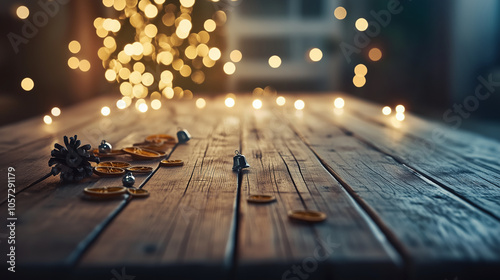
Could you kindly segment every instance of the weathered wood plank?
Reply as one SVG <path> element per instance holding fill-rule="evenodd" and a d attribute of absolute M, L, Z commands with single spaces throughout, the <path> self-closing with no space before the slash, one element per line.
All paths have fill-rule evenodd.
<path fill-rule="evenodd" d="M 196 138 L 185 145 L 179 145 L 171 155 L 171 159 L 182 159 L 185 166 L 173 168 L 160 167 L 145 187 L 151 194 L 149 198 L 142 200 L 133 200 L 106 230 L 84 257 L 79 265 L 80 272 L 84 275 L 108 271 L 113 268 L 125 266 L 130 274 L 137 276 L 161 275 L 163 279 L 168 278 L 197 279 L 207 274 L 212 278 L 226 277 L 230 271 L 234 250 L 234 232 L 236 224 L 237 174 L 231 171 L 233 151 L 240 146 L 240 136 L 239 119 L 230 116 L 207 114 L 204 118 L 212 122 L 210 135 L 204 139 Z M 123 234 L 125 228 L 127 233 Z"/>
<path fill-rule="evenodd" d="M 492 264 L 498 265 L 500 261 L 500 223 L 491 217 L 411 170 L 369 146 L 350 134 L 343 131 L 321 118 L 306 112 L 302 115 L 286 114 L 294 128 L 316 153 L 326 167 L 349 191 L 363 207 L 377 222 L 384 232 L 400 250 L 410 262 L 410 275 L 418 279 L 440 279 L 457 277 L 461 279 L 472 279 L 500 274 L 498 270 L 493 268 Z"/>
<path fill-rule="evenodd" d="M 393 279 L 397 276 L 401 259 L 373 223 L 364 214 L 343 188 L 321 165 L 315 156 L 300 140 L 291 129 L 285 126 L 268 110 L 255 112 L 248 111 L 244 114 L 246 121 L 243 131 L 243 149 L 252 167 L 243 173 L 243 179 L 238 240 L 238 278 L 253 279 L 294 279 L 298 277 L 310 279 L 318 279 L 327 277 L 337 279 L 359 279 L 365 277 L 372 279 Z M 318 224 L 297 223 L 290 220 L 287 215 L 288 211 L 300 209 L 319 210 L 329 215 L 325 222 Z M 245 198 L 251 194 L 271 194 L 276 196 L 277 202 L 265 205 L 248 203 Z"/>
<path fill-rule="evenodd" d="M 82 193 L 83 188 L 93 186 L 104 186 L 121 185 L 121 178 L 100 178 L 94 175 L 92 177 L 81 182 L 69 184 L 61 184 L 57 178 L 53 177 L 17 195 L 16 216 L 19 220 L 16 231 L 19 242 L 16 251 L 19 257 L 18 265 L 22 271 L 27 273 L 38 274 L 39 270 L 31 270 L 27 268 L 36 268 L 44 270 L 48 275 L 67 272 L 60 269 L 50 271 L 52 267 L 62 268 L 74 265 L 77 260 L 95 236 L 102 230 L 111 215 L 126 204 L 127 195 L 113 200 L 89 200 Z M 109 119 L 114 125 L 105 131 L 107 139 L 123 139 L 119 141 L 114 141 L 115 147 L 129 146 L 133 143 L 142 141 L 152 130 L 156 133 L 161 132 L 169 132 L 166 128 L 159 129 L 169 114 L 165 112 L 152 113 L 157 117 L 152 119 L 146 129 L 140 121 L 142 115 L 134 115 L 133 110 L 127 120 Z M 45 165 L 50 153 L 46 153 L 39 149 L 35 154 L 39 157 L 33 162 L 34 166 Z M 121 156 L 117 158 L 129 161 L 134 165 L 143 165 L 156 167 L 159 160 L 153 161 L 132 161 L 129 156 Z M 16 167 L 18 176 L 22 174 L 29 174 L 30 170 L 21 164 L 28 160 L 22 158 L 13 163 Z M 100 125 L 99 121 L 80 128 L 84 130 L 91 130 Z M 137 175 L 135 185 L 140 186 L 148 177 Z M 3 219 L 8 211 L 1 211 L 0 216 Z M 175 133 L 175 127 L 170 125 L 170 133 Z M 5 249 L 6 243 L 1 243 L 0 248 Z M 50 147 L 45 148 L 50 151 Z"/>
<path fill-rule="evenodd" d="M 326 115 L 322 113 L 325 109 L 324 103 L 316 103 L 312 108 L 318 116 L 323 117 L 333 123 L 339 125 L 353 133 L 359 138 L 400 162 L 417 171 L 429 179 L 473 204 L 500 220 L 500 171 L 495 171 L 470 162 L 470 160 L 451 152 L 439 149 L 431 151 L 425 140 L 412 137 L 397 129 L 378 126 L 370 122 L 353 117 L 350 108 L 346 108 L 344 116 L 337 118 L 331 115 Z"/>
<path fill-rule="evenodd" d="M 47 126 L 43 121 L 41 116 L 39 116 L 17 123 L 0 127 L 0 135 L 9 136 L 0 138 L 0 155 L 28 144 L 50 136 L 72 128 L 83 126 L 88 123 L 95 121 L 102 117 L 100 114 L 100 109 L 104 104 L 113 105 L 116 99 L 108 97 L 102 97 L 67 108 L 62 108 L 62 114 L 58 117 L 53 117 L 53 123 Z"/>
<path fill-rule="evenodd" d="M 351 115 L 359 117 L 376 124 L 402 132 L 409 137 L 413 137 L 424 143 L 427 148 L 427 156 L 431 156 L 435 151 L 448 151 L 466 159 L 470 162 L 482 166 L 490 166 L 500 172 L 500 158 L 496 155 L 500 154 L 500 142 L 495 140 L 480 136 L 480 135 L 447 125 L 443 122 L 437 122 L 423 119 L 406 111 L 406 117 L 403 123 L 394 120 L 394 118 L 385 116 L 381 113 L 381 107 L 375 105 L 347 95 L 342 95 L 346 100 L 347 108 L 353 111 Z M 396 129 L 395 125 L 399 126 Z"/>

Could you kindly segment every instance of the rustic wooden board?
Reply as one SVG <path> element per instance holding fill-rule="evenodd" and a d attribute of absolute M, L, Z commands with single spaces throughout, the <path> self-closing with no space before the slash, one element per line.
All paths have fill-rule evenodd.
<path fill-rule="evenodd" d="M 471 163 L 481 166 L 487 166 L 496 170 L 500 171 L 500 145 L 499 141 L 480 136 L 474 133 L 456 128 L 452 125 L 447 125 L 444 119 L 440 122 L 431 121 L 423 119 L 408 112 L 405 113 L 406 117 L 403 123 L 394 120 L 393 116 L 384 116 L 381 112 L 382 106 L 378 106 L 347 95 L 342 95 L 346 100 L 346 109 L 351 110 L 351 115 L 359 117 L 378 125 L 402 132 L 409 137 L 413 137 L 419 141 L 427 147 L 427 151 L 426 155 L 431 155 L 436 151 L 442 152 L 448 151 L 466 159 Z M 332 102 L 325 102 L 324 97 L 321 97 L 323 104 L 331 104 Z M 407 109 L 411 111 L 411 107 Z"/>
<path fill-rule="evenodd" d="M 230 116 L 221 119 L 208 115 L 204 118 L 212 120 L 212 130 L 205 139 L 194 139 L 185 145 L 178 145 L 170 158 L 184 160 L 184 166 L 170 168 L 160 167 L 145 187 L 151 194 L 149 198 L 142 200 L 133 200 L 121 214 L 106 230 L 84 257 L 79 265 L 80 271 L 83 275 L 108 271 L 113 268 L 126 267 L 129 274 L 139 277 L 151 277 L 155 275 L 174 279 L 197 279 L 205 275 L 215 278 L 228 276 L 234 255 L 234 239 L 236 222 L 237 174 L 231 171 L 233 151 L 240 146 L 240 133 L 239 120 Z M 127 234 L 121 233 L 127 228 Z"/>
<path fill-rule="evenodd" d="M 500 273 L 491 264 L 500 264 L 500 223 L 493 218 L 399 163 L 348 133 L 339 129 L 323 119 L 306 111 L 302 115 L 286 114 L 297 133 L 305 140 L 327 168 L 349 191 L 384 231 L 386 235 L 408 261 L 409 268 L 408 273 L 419 279 L 431 279 L 483 277 Z"/>
<path fill-rule="evenodd" d="M 468 159 L 449 151 L 438 149 L 428 151 L 429 147 L 424 139 L 415 138 L 395 128 L 381 127 L 371 122 L 354 117 L 350 109 L 346 107 L 344 116 L 338 117 L 323 114 L 325 107 L 318 103 L 312 107 L 318 117 L 322 117 L 334 124 L 340 125 L 345 130 L 354 133 L 358 138 L 384 153 L 392 157 L 399 162 L 408 166 L 439 185 L 464 199 L 486 212 L 500 220 L 500 172 L 476 164 Z"/>
<path fill-rule="evenodd" d="M 89 123 L 97 120 L 102 117 L 100 110 L 104 103 L 114 109 L 115 98 L 106 97 L 102 97 L 67 108 L 62 108 L 62 113 L 59 117 L 54 117 L 48 112 L 46 113 L 54 118 L 52 125 L 46 125 L 43 121 L 43 117 L 40 116 L 17 123 L 0 127 L 0 135 L 9 136 L 0 138 L 0 155 L 16 149 L 24 145 L 38 141 L 44 138 L 59 134 L 62 131 L 83 126 Z"/>
<path fill-rule="evenodd" d="M 296 276 L 311 279 L 329 278 L 338 279 L 359 279 L 365 277 L 372 279 L 394 279 L 399 273 L 401 259 L 373 223 L 354 202 L 343 188 L 321 165 L 315 156 L 288 127 L 269 111 L 261 111 L 253 112 L 249 110 L 244 114 L 245 120 L 242 151 L 246 154 L 252 167 L 242 173 L 243 179 L 238 240 L 238 279 L 292 279 Z M 329 216 L 325 222 L 317 224 L 300 223 L 290 220 L 287 215 L 288 211 L 304 209 L 324 211 Z M 277 201 L 269 204 L 257 204 L 247 202 L 246 197 L 251 194 L 271 194 L 276 196 Z"/>
<path fill-rule="evenodd" d="M 53 177 L 18 194 L 16 198 L 16 215 L 19 220 L 16 231 L 19 242 L 16 251 L 19 257 L 18 265 L 22 271 L 35 274 L 41 273 L 37 270 L 31 271 L 27 268 L 40 268 L 49 274 L 67 272 L 61 269 L 51 270 L 52 267 L 64 268 L 74 265 L 86 248 L 117 212 L 121 208 L 127 203 L 127 196 L 123 196 L 113 200 L 89 200 L 82 193 L 84 187 L 121 185 L 121 177 L 115 178 L 102 178 L 95 175 L 79 183 L 67 184 L 60 184 L 58 178 Z M 117 119 L 112 119 L 113 126 L 108 127 L 105 135 L 111 139 L 123 139 L 119 141 L 114 141 L 115 147 L 128 146 L 135 142 L 141 142 L 153 129 L 155 133 L 168 131 L 158 131 L 158 127 L 168 115 L 164 112 L 158 114 L 147 129 L 143 129 L 143 125 L 139 122 L 141 115 L 134 116 L 133 112 L 128 118 L 130 122 Z M 16 168 L 16 174 L 30 177 L 26 180 L 33 181 L 38 172 L 30 172 L 30 167 L 22 164 L 29 160 L 22 158 L 13 163 Z M 37 160 L 30 164 L 34 166 L 45 166 L 50 154 L 50 146 L 35 153 Z M 130 161 L 134 165 L 143 165 L 156 167 L 159 161 L 132 161 L 129 156 L 120 156 L 115 159 Z M 97 122 L 81 128 L 83 131 L 92 130 L 102 124 Z M 146 180 L 148 176 L 136 176 L 136 185 L 139 186 Z M 1 211 L 0 215 L 3 219 L 8 211 Z M 171 133 L 175 133 L 175 127 L 171 126 Z M 5 243 L 1 243 L 0 248 L 5 249 Z M 46 148 L 49 152 L 45 153 Z"/>

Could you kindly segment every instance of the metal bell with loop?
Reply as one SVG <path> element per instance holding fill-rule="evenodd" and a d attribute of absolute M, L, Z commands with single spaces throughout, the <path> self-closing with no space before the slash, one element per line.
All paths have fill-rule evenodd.
<path fill-rule="evenodd" d="M 187 130 L 185 129 L 179 128 L 179 131 L 177 133 L 178 143 L 184 143 L 188 142 L 191 138 L 191 136 Z"/>
<path fill-rule="evenodd" d="M 241 153 L 237 150 L 235 152 L 236 154 L 233 158 L 233 166 L 232 170 L 235 171 L 239 171 L 243 168 L 247 168 L 250 167 L 244 155 L 240 154 Z"/>
<path fill-rule="evenodd" d="M 128 188 L 133 186 L 135 182 L 135 178 L 132 173 L 132 172 L 128 171 L 122 179 L 122 182 L 124 186 Z"/>
<path fill-rule="evenodd" d="M 99 144 L 98 149 L 99 153 L 110 153 L 112 150 L 112 145 L 105 140 L 102 140 L 100 146 Z"/>

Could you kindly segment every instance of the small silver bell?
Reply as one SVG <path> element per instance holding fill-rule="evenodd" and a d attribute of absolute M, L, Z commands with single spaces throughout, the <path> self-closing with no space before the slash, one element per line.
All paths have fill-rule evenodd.
<path fill-rule="evenodd" d="M 233 166 L 232 170 L 235 171 L 239 171 L 243 168 L 247 168 L 250 167 L 244 155 L 241 155 L 239 151 L 237 150 L 235 151 L 236 155 L 236 156 L 233 157 Z"/>
<path fill-rule="evenodd" d="M 177 133 L 178 142 L 180 143 L 184 143 L 188 142 L 191 138 L 191 136 L 187 130 L 179 128 L 179 131 Z"/>
<path fill-rule="evenodd" d="M 135 182 L 135 178 L 132 173 L 133 172 L 127 172 L 123 178 L 122 177 L 122 182 L 124 186 L 128 188 L 133 186 Z"/>
<path fill-rule="evenodd" d="M 105 140 L 102 140 L 100 145 L 98 147 L 99 153 L 110 153 L 112 150 L 112 145 Z"/>

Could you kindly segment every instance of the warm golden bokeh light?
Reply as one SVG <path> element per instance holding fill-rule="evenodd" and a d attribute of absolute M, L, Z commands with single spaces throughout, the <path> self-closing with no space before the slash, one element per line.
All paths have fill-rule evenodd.
<path fill-rule="evenodd" d="M 103 116 L 107 116 L 110 115 L 111 111 L 109 107 L 108 106 L 104 106 L 103 108 L 102 106 L 101 113 Z"/>
<path fill-rule="evenodd" d="M 147 112 L 148 110 L 148 105 L 145 103 L 140 103 L 138 106 L 138 110 L 143 113 Z"/>
<path fill-rule="evenodd" d="M 198 98 L 195 103 L 197 108 L 201 109 L 205 107 L 206 105 L 206 101 L 202 98 Z"/>
<path fill-rule="evenodd" d="M 151 101 L 151 108 L 154 110 L 159 110 L 161 108 L 162 104 L 160 100 L 156 99 L 155 99 Z"/>
<path fill-rule="evenodd" d="M 56 117 L 59 116 L 60 116 L 61 112 L 60 108 L 56 107 L 53 107 L 51 110 L 51 114 Z"/>
<path fill-rule="evenodd" d="M 75 40 L 71 41 L 68 45 L 68 49 L 70 50 L 70 52 L 75 54 L 79 52 L 81 50 L 81 46 L 79 42 Z"/>
<path fill-rule="evenodd" d="M 345 103 L 344 99 L 339 97 L 340 98 L 336 98 L 334 101 L 334 105 L 336 109 L 337 108 L 340 109 L 344 107 Z"/>
<path fill-rule="evenodd" d="M 363 18 L 360 18 L 356 20 L 355 25 L 356 29 L 360 31 L 364 31 L 368 28 L 368 24 L 367 20 Z"/>
<path fill-rule="evenodd" d="M 212 32 L 216 29 L 216 25 L 215 21 L 211 19 L 207 19 L 204 23 L 204 29 L 208 32 Z"/>
<path fill-rule="evenodd" d="M 16 15 L 21 19 L 26 19 L 29 15 L 30 12 L 28 8 L 27 7 L 22 5 L 23 6 L 19 6 L 16 10 Z"/>
<path fill-rule="evenodd" d="M 125 109 L 127 106 L 126 101 L 121 99 L 117 101 L 116 104 L 117 108 L 120 109 Z"/>
<path fill-rule="evenodd" d="M 397 105 L 395 108 L 396 112 L 399 113 L 404 113 L 405 111 L 405 107 L 402 105 Z"/>
<path fill-rule="evenodd" d="M 242 57 L 242 53 L 238 50 L 233 50 L 230 54 L 230 58 L 233 62 L 237 63 L 237 62 L 241 61 Z"/>
<path fill-rule="evenodd" d="M 280 96 L 276 98 L 276 102 L 278 106 L 284 106 L 286 102 L 286 101 L 285 97 L 281 96 Z"/>
<path fill-rule="evenodd" d="M 367 73 L 367 67 L 363 64 L 359 64 L 355 66 L 354 71 L 355 75 L 360 76 L 365 76 Z"/>
<path fill-rule="evenodd" d="M 225 99 L 225 105 L 230 108 L 233 107 L 234 107 L 235 103 L 235 100 L 231 97 L 229 97 Z"/>
<path fill-rule="evenodd" d="M 45 115 L 43 118 L 43 120 L 45 124 L 50 125 L 52 123 L 52 119 L 49 115 Z"/>
<path fill-rule="evenodd" d="M 195 0 L 180 0 L 180 4 L 185 7 L 187 8 L 191 7 L 195 4 Z"/>
<path fill-rule="evenodd" d="M 85 59 L 81 59 L 79 63 L 79 67 L 81 71 L 85 72 L 89 71 L 91 66 L 89 61 Z"/>
<path fill-rule="evenodd" d="M 223 67 L 224 72 L 228 75 L 232 75 L 236 71 L 236 67 L 234 63 L 232 62 L 226 62 Z"/>
<path fill-rule="evenodd" d="M 375 62 L 380 60 L 382 57 L 382 53 L 380 49 L 378 48 L 373 48 L 369 51 L 368 55 L 371 60 Z"/>
<path fill-rule="evenodd" d="M 294 107 L 298 110 L 300 110 L 304 109 L 305 105 L 304 101 L 303 101 L 299 99 L 300 100 L 296 100 L 294 103 Z"/>
<path fill-rule="evenodd" d="M 269 65 L 273 68 L 277 68 L 281 66 L 282 61 L 280 57 L 276 55 L 274 55 L 270 57 L 268 61 Z"/>
<path fill-rule="evenodd" d="M 31 91 L 34 87 L 34 82 L 31 78 L 27 77 L 21 81 L 21 86 L 23 90 L 27 91 Z"/>
<path fill-rule="evenodd" d="M 313 62 L 317 62 L 321 60 L 323 56 L 323 54 L 321 50 L 317 48 L 312 48 L 309 52 L 309 57 Z"/>
<path fill-rule="evenodd" d="M 115 80 L 117 75 L 115 71 L 111 69 L 107 69 L 109 70 L 106 70 L 105 75 L 106 80 L 110 81 L 110 82 Z"/>
<path fill-rule="evenodd" d="M 366 78 L 364 76 L 360 76 L 356 75 L 353 79 L 353 84 L 357 87 L 359 88 L 364 86 L 366 82 Z"/>
<path fill-rule="evenodd" d="M 386 106 L 382 108 L 382 113 L 385 115 L 390 115 L 392 111 L 392 109 L 388 106 Z"/>
<path fill-rule="evenodd" d="M 334 16 L 339 20 L 343 20 L 347 16 L 347 12 L 345 8 L 341 6 L 337 7 L 334 11 Z"/>
<path fill-rule="evenodd" d="M 263 104 L 262 105 L 262 101 L 259 99 L 255 99 L 252 103 L 253 108 L 256 109 L 261 109 Z"/>
<path fill-rule="evenodd" d="M 74 57 L 70 57 L 68 60 L 68 66 L 72 69 L 77 69 L 79 67 L 79 63 L 80 63 L 78 58 Z"/>
<path fill-rule="evenodd" d="M 220 59 L 221 55 L 221 51 L 218 48 L 214 47 L 210 49 L 208 53 L 209 58 L 215 61 L 219 59 Z"/>
<path fill-rule="evenodd" d="M 404 113 L 397 112 L 395 118 L 396 116 L 396 120 L 401 121 L 402 121 L 406 118 L 405 117 Z"/>

